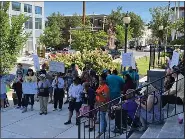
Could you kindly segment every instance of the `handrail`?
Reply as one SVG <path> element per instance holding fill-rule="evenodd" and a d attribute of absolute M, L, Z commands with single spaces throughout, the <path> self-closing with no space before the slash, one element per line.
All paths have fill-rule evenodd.
<path fill-rule="evenodd" d="M 139 89 L 135 89 L 135 90 L 120 96 L 120 97 L 114 99 L 108 102 L 106 102 L 106 103 L 101 105 L 94 109 L 87 112 L 82 115 L 78 116 L 78 118 L 80 118 L 84 116 L 84 115 L 88 115 L 87 114 L 99 109 L 104 106 L 109 104 L 121 98 L 123 98 L 123 97 L 128 95 L 134 92 L 136 92 L 140 90 L 141 88 L 137 88 Z M 146 87 L 158 81 L 159 81 L 164 78 L 173 74 L 177 72 L 178 71 L 175 71 L 173 72 L 158 79 L 151 82 L 146 85 L 142 86 L 142 88 L 145 87 Z M 182 68 L 177 70 L 180 71 L 182 71 L 180 70 L 184 68 Z"/>

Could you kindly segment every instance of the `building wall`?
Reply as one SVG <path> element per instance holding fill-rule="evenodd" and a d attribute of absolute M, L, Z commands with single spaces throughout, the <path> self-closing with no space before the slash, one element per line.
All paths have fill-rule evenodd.
<path fill-rule="evenodd" d="M 38 43 L 37 42 L 38 39 L 41 34 L 42 34 L 45 27 L 44 14 L 44 2 L 21 2 L 23 1 L 19 2 L 21 4 L 21 8 L 20 11 L 16 11 L 11 8 L 13 8 L 12 6 L 13 2 L 10 2 L 9 12 L 8 12 L 10 17 L 15 16 L 21 14 L 25 14 L 25 16 L 29 16 L 31 18 L 29 23 L 27 25 L 29 26 L 30 24 L 30 28 L 27 28 L 26 26 L 26 22 L 24 25 L 24 29 L 25 27 L 24 31 L 28 33 L 30 33 L 30 35 L 26 44 L 25 45 L 24 49 L 23 47 L 23 52 L 25 51 L 32 52 L 36 52 L 37 49 L 36 48 Z M 36 29 L 35 23 L 36 25 L 35 20 L 36 18 L 40 18 L 41 20 L 42 27 L 38 29 Z M 32 8 L 30 13 L 24 11 L 25 5 L 25 4 L 29 4 Z M 42 8 L 42 12 L 41 14 L 37 14 L 35 13 L 36 7 L 37 6 L 38 6 Z M 11 20 L 10 21 L 11 23 Z"/>

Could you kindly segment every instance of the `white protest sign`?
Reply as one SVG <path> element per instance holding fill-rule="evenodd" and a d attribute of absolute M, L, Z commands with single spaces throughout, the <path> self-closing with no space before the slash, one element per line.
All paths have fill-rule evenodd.
<path fill-rule="evenodd" d="M 136 69 L 136 66 L 135 57 L 132 56 L 132 69 Z"/>
<path fill-rule="evenodd" d="M 35 54 L 31 55 L 33 56 L 34 66 L 36 71 L 40 71 L 40 67 L 39 58 L 37 54 Z"/>
<path fill-rule="evenodd" d="M 128 67 L 132 66 L 133 60 L 133 53 L 122 53 L 122 66 L 124 67 Z"/>
<path fill-rule="evenodd" d="M 60 72 L 65 73 L 65 67 L 64 63 L 60 62 L 50 61 L 49 64 L 49 71 Z"/>
<path fill-rule="evenodd" d="M 37 94 L 38 91 L 37 86 L 37 82 L 23 82 L 22 84 L 22 88 L 23 94 Z"/>
<path fill-rule="evenodd" d="M 170 68 L 174 67 L 172 66 L 177 66 L 179 64 L 179 60 L 180 54 L 178 52 L 174 51 L 173 50 L 173 54 L 172 59 L 170 63 Z"/>

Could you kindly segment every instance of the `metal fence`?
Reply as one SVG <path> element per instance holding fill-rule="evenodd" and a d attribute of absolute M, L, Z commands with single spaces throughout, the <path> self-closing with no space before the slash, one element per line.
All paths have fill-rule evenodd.
<path fill-rule="evenodd" d="M 179 112 L 177 112 L 177 106 L 178 100 L 176 98 L 174 106 L 175 112 L 175 113 L 171 115 L 169 113 L 169 106 L 168 102 L 165 106 L 166 110 L 166 116 L 163 116 L 164 98 L 164 94 L 166 86 L 167 85 L 172 85 L 169 83 L 163 84 L 164 79 L 165 79 L 172 75 L 173 74 L 179 72 L 177 71 L 173 73 L 172 73 L 145 85 L 145 86 L 131 92 L 102 105 L 78 117 L 78 118 L 80 122 L 78 126 L 78 139 L 85 138 L 83 139 L 98 138 L 104 138 L 108 139 L 113 138 L 120 135 L 124 135 L 124 138 L 128 139 L 131 134 L 138 129 L 137 128 L 137 127 L 140 122 L 138 122 L 140 118 L 141 115 L 137 113 L 142 110 L 141 109 L 142 105 L 144 105 L 146 110 L 147 110 L 149 106 L 147 102 L 147 96 L 152 95 L 154 96 L 153 104 L 151 108 L 152 112 L 150 112 L 150 115 L 152 115 L 152 121 L 148 122 L 148 116 L 146 111 L 146 117 L 143 119 L 147 119 L 146 122 L 147 125 L 152 124 L 160 124 L 166 119 L 184 112 L 184 104 L 183 106 L 183 110 Z M 131 94 L 135 94 L 134 95 L 132 99 L 134 101 L 139 98 L 141 102 L 137 105 L 137 109 L 135 113 L 133 118 L 129 117 L 128 113 L 122 107 L 123 104 L 125 104 L 125 97 Z M 121 108 L 115 117 L 120 117 L 119 123 L 120 127 L 120 132 L 118 133 L 112 133 L 112 131 L 115 127 L 118 122 L 116 124 L 114 120 L 111 119 L 110 113 L 114 111 L 111 106 L 115 105 L 115 103 L 118 107 L 121 106 Z M 91 114 L 89 113 L 94 114 L 94 118 L 97 113 L 99 124 L 95 124 L 95 119 L 93 119 L 93 126 L 94 126 L 93 131 L 89 131 L 90 127 L 86 129 L 87 125 L 90 125 L 91 118 L 85 116 Z M 160 119 L 159 120 L 155 120 L 156 112 L 154 109 L 155 105 L 155 99 L 158 95 L 159 101 L 159 110 L 160 114 L 158 113 L 160 117 Z M 161 81 L 161 85 L 158 89 L 153 92 L 149 91 L 150 85 L 155 84 L 153 83 L 158 82 Z M 177 80 L 175 80 L 176 84 L 175 88 L 175 92 L 174 96 L 178 97 L 178 90 L 177 92 L 178 82 L 179 84 L 181 80 L 184 80 L 184 78 L 179 80 L 177 75 Z M 101 126 L 100 124 L 100 120 L 105 120 L 104 122 L 106 129 L 103 133 L 97 132 L 100 131 Z M 139 92 L 144 88 L 146 88 L 146 91 L 144 95 L 139 94 Z M 107 111 L 102 111 L 101 108 L 105 106 L 109 107 L 108 108 Z M 116 104 L 116 103 L 119 99 L 121 101 L 120 102 Z M 109 113 L 109 116 L 106 115 Z M 106 116 L 106 120 L 104 119 Z"/>

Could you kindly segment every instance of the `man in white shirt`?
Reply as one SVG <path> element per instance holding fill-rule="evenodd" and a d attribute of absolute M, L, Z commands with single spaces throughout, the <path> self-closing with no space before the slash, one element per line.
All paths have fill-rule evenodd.
<path fill-rule="evenodd" d="M 173 85 L 170 90 L 165 93 L 162 97 L 162 104 L 163 108 L 168 102 L 168 104 L 172 104 L 183 105 L 184 99 L 184 76 L 181 74 L 179 69 L 177 68 L 179 67 L 174 67 L 172 71 L 173 75 L 172 73 L 172 77 L 174 77 L 175 81 Z"/>
<path fill-rule="evenodd" d="M 58 73 L 60 74 L 56 74 L 55 78 L 52 83 L 52 87 L 54 88 L 54 110 L 52 111 L 56 111 L 57 110 L 57 106 L 59 102 L 59 111 L 63 110 L 62 109 L 64 94 L 64 88 L 63 90 L 64 86 L 64 79 L 62 77 L 62 73 Z"/>
<path fill-rule="evenodd" d="M 70 124 L 71 124 L 71 120 L 73 113 L 74 109 L 76 112 L 76 125 L 80 124 L 79 123 L 78 119 L 77 119 L 80 113 L 79 112 L 80 109 L 82 104 L 82 98 L 83 86 L 81 84 L 81 79 L 78 77 L 76 77 L 71 85 L 69 89 L 69 118 L 67 122 L 63 124 L 67 125 Z"/>

